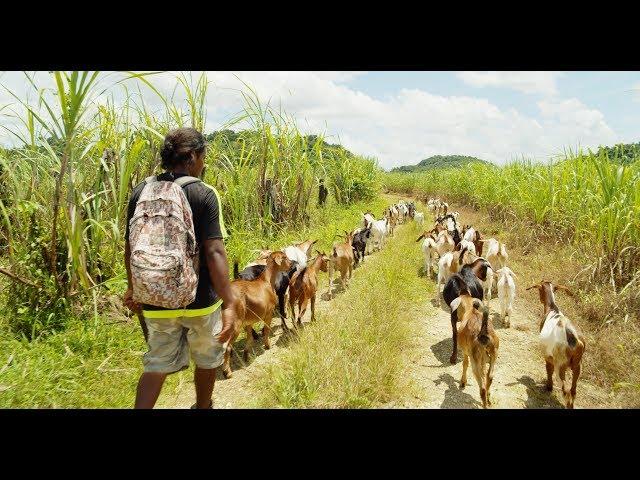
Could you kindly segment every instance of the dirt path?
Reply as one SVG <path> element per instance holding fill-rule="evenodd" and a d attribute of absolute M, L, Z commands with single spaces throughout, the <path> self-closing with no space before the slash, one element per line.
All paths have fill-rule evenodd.
<path fill-rule="evenodd" d="M 522 275 L 517 283 L 513 315 L 510 328 L 505 328 L 499 314 L 499 304 L 495 288 L 490 303 L 491 319 L 501 342 L 491 390 L 493 408 L 563 408 L 562 397 L 557 382 L 552 395 L 544 390 L 546 374 L 544 363 L 537 348 L 538 327 L 542 310 L 541 305 L 533 300 L 534 295 L 525 295 L 525 279 Z M 424 277 L 426 282 L 434 288 L 430 308 L 425 308 L 417 326 L 415 342 L 417 349 L 408 372 L 420 392 L 417 397 L 392 405 L 396 407 L 421 408 L 481 408 L 478 386 L 469 367 L 468 384 L 463 390 L 458 387 L 462 369 L 462 353 L 458 352 L 458 362 L 452 366 L 449 361 L 452 350 L 450 315 L 448 307 L 438 308 L 435 298 L 435 280 Z M 575 408 L 603 408 L 608 406 L 608 396 L 606 392 L 588 383 L 581 377 L 578 384 Z M 488 218 L 481 219 L 478 212 L 453 205 L 450 210 L 460 212 L 460 220 L 468 224 L 479 225 L 486 231 L 492 232 Z M 516 264 L 523 261 L 516 252 L 510 252 L 510 267 L 518 272 Z M 437 308 L 435 316 L 432 311 Z"/>
<path fill-rule="evenodd" d="M 462 355 L 454 366 L 449 363 L 452 346 L 448 307 L 438 308 L 435 298 L 435 280 L 424 277 L 425 288 L 434 292 L 429 303 L 415 307 L 415 336 L 405 354 L 410 356 L 406 372 L 415 388 L 413 398 L 402 399 L 380 406 L 384 408 L 480 408 L 481 404 L 477 385 L 470 369 L 466 389 L 458 388 L 462 367 Z M 518 283 L 511 326 L 505 329 L 498 313 L 499 307 L 497 297 L 490 300 L 491 318 L 500 340 L 500 348 L 492 388 L 493 408 L 563 408 L 562 398 L 557 384 L 552 395 L 544 390 L 545 368 L 537 348 L 537 338 L 541 307 L 532 296 L 525 295 L 523 283 L 529 280 L 521 277 Z M 255 374 L 266 364 L 277 362 L 282 352 L 292 340 L 288 335 L 283 335 L 279 319 L 274 319 L 270 350 L 264 351 L 261 342 L 256 342 L 249 363 L 246 367 L 236 353 L 232 361 L 233 378 L 225 379 L 219 374 L 214 391 L 214 408 L 242 408 L 248 404 L 249 386 Z M 194 402 L 194 386 L 189 374 L 181 377 L 175 394 L 161 396 L 159 403 L 160 408 L 187 408 Z M 609 407 L 609 397 L 605 391 L 580 378 L 575 408 Z M 470 209 L 452 205 L 451 210 L 459 210 L 461 222 L 477 225 L 484 231 L 492 233 L 498 232 L 487 218 Z M 416 274 L 422 275 L 422 256 L 420 244 L 416 244 L 414 258 L 397 258 L 408 268 L 416 270 Z M 327 278 L 325 273 L 320 278 L 321 295 L 317 303 L 318 313 L 329 309 L 330 301 L 326 296 Z M 526 263 L 526 259 L 516 251 L 510 251 L 510 267 L 519 274 L 518 265 Z M 361 268 L 375 268 L 377 255 L 373 253 Z M 418 231 L 414 223 L 401 227 L 405 233 L 411 235 Z M 236 352 L 242 352 L 243 341 L 238 341 L 236 347 Z M 427 212 L 423 204 L 417 210 Z M 393 238 L 385 248 L 392 248 Z M 304 321 L 309 321 L 310 311 Z"/>

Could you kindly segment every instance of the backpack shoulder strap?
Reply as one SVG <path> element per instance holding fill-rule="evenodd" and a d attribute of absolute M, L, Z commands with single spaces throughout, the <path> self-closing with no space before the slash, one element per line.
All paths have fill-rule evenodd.
<path fill-rule="evenodd" d="M 200 182 L 202 181 L 198 178 L 190 176 L 184 176 L 174 180 L 174 184 L 175 183 L 182 188 L 187 187 L 185 186 L 195 183 Z"/>
<path fill-rule="evenodd" d="M 204 185 L 213 191 L 216 197 L 218 203 L 219 209 L 219 220 L 222 234 L 224 239 L 228 238 L 228 233 L 224 222 L 223 213 L 222 202 L 219 194 L 216 188 L 204 182 L 203 181 L 203 185 Z"/>

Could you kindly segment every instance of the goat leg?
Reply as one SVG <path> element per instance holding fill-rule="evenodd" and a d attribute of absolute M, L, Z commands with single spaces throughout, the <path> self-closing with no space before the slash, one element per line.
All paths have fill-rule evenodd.
<path fill-rule="evenodd" d="M 256 340 L 260 339 L 260 335 L 251 327 L 251 333 L 254 340 Z"/>
<path fill-rule="evenodd" d="M 281 320 L 281 322 L 283 330 L 287 331 L 288 333 L 289 329 L 289 328 L 286 322 L 286 313 L 285 309 L 286 301 L 285 303 L 284 293 L 280 294 L 278 294 L 278 308 Z"/>
<path fill-rule="evenodd" d="M 490 355 L 489 368 L 487 372 L 486 381 L 486 393 L 487 401 L 488 405 L 491 405 L 490 394 L 490 388 L 493 380 L 495 363 L 496 357 L 495 353 L 492 355 Z"/>
<path fill-rule="evenodd" d="M 469 363 L 469 356 L 466 354 L 464 354 L 463 363 L 463 369 L 461 378 L 460 383 L 460 387 L 462 390 L 466 386 L 467 380 L 467 371 Z"/>
<path fill-rule="evenodd" d="M 576 388 L 578 379 L 581 371 L 581 366 L 579 362 L 577 365 L 572 365 L 572 383 L 570 392 L 571 396 L 571 408 L 573 408 L 573 404 L 575 400 L 576 394 Z"/>
<path fill-rule="evenodd" d="M 304 316 L 306 313 L 307 308 L 309 304 L 310 299 L 305 297 L 304 297 L 299 304 L 298 321 L 299 324 L 302 325 L 302 320 Z"/>
<path fill-rule="evenodd" d="M 457 360 L 457 330 L 456 326 L 457 322 L 457 313 L 452 311 L 451 316 L 452 333 L 453 345 L 453 350 L 452 354 L 450 358 L 450 363 L 455 364 Z"/>
<path fill-rule="evenodd" d="M 265 320 L 265 324 L 263 328 L 263 334 L 262 332 L 264 347 L 266 349 L 270 349 L 270 340 L 269 340 L 271 328 L 270 325 L 271 319 Z"/>
<path fill-rule="evenodd" d="M 244 349 L 243 354 L 243 359 L 245 363 L 248 362 L 249 356 L 249 349 L 250 351 L 252 344 L 253 346 L 253 334 L 252 336 L 251 332 L 253 329 L 251 325 L 246 325 L 245 328 L 246 337 Z"/>
<path fill-rule="evenodd" d="M 565 378 L 566 370 L 567 366 L 565 365 L 559 368 L 559 376 L 561 383 L 561 390 L 566 404 L 566 408 L 572 408 L 571 396 L 570 389 L 566 383 Z"/>
<path fill-rule="evenodd" d="M 553 361 L 548 359 L 546 359 L 546 370 L 547 374 L 546 389 L 548 391 L 552 391 L 553 389 L 553 378 L 554 368 Z"/>
<path fill-rule="evenodd" d="M 479 386 L 479 391 L 483 406 L 483 408 L 487 408 L 487 389 L 485 384 L 484 373 L 484 365 L 481 358 L 474 357 L 472 360 L 472 370 L 477 382 Z"/>
<path fill-rule="evenodd" d="M 293 299 L 290 295 L 289 299 L 289 303 L 291 314 L 292 321 L 294 330 L 297 330 L 296 318 L 295 311 L 295 299 Z"/>

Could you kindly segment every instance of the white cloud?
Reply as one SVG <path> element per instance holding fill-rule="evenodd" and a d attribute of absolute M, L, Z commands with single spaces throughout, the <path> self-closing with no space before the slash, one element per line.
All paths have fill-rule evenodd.
<path fill-rule="evenodd" d="M 577 146 L 594 148 L 602 144 L 613 144 L 620 140 L 615 133 L 606 123 L 603 115 L 600 111 L 589 108 L 576 98 L 562 100 L 542 100 L 537 103 L 544 121 L 554 129 L 554 137 L 564 138 L 564 145 L 573 147 Z"/>
<path fill-rule="evenodd" d="M 499 71 L 477 72 L 457 72 L 457 77 L 467 84 L 476 87 L 499 87 L 508 88 L 528 94 L 532 94 L 555 95 L 557 92 L 556 79 L 561 75 L 560 72 L 531 71 Z"/>
<path fill-rule="evenodd" d="M 407 164 L 413 164 L 428 156 L 438 154 L 459 154 L 470 155 L 500 163 L 522 156 L 543 160 L 562 151 L 564 147 L 589 146 L 614 143 L 619 140 L 599 111 L 589 108 L 576 99 L 546 99 L 538 102 L 539 115 L 529 117 L 512 108 L 501 108 L 486 99 L 470 96 L 444 96 L 418 89 L 402 89 L 381 100 L 350 87 L 351 72 L 275 72 L 223 72 L 206 72 L 212 83 L 207 96 L 207 132 L 216 129 L 244 107 L 238 89 L 243 88 L 239 78 L 251 85 L 263 102 L 270 100 L 273 107 L 281 106 L 289 114 L 294 116 L 300 129 L 306 133 L 325 133 L 331 143 L 341 142 L 356 153 L 377 157 L 384 168 Z M 163 73 L 149 78 L 164 93 L 170 94 L 175 84 L 174 73 Z M 151 91 L 143 88 L 144 100 L 155 108 L 161 108 L 161 103 Z M 184 97 L 179 88 L 175 100 L 180 103 Z M 15 81 L 11 72 L 0 78 L 1 84 L 10 76 Z M 114 96 L 121 99 L 123 93 L 118 89 Z M 197 80 L 198 74 L 194 71 L 193 78 Z"/>
<path fill-rule="evenodd" d="M 640 103 L 640 83 L 636 83 L 638 84 L 635 84 L 631 87 L 632 91 L 632 98 L 634 102 L 636 102 Z"/>

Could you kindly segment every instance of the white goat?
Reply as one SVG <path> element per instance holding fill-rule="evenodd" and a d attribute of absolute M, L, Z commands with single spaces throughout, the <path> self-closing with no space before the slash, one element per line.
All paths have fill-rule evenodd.
<path fill-rule="evenodd" d="M 508 258 L 508 253 L 507 253 L 505 244 L 498 241 L 498 240 L 491 238 L 487 239 L 481 239 L 479 242 L 488 243 L 488 248 L 486 254 L 484 256 L 491 265 L 494 270 L 496 271 L 501 268 L 506 266 Z"/>
<path fill-rule="evenodd" d="M 388 220 L 386 218 L 384 219 L 375 221 L 372 223 L 371 230 L 372 235 L 371 236 L 367 246 L 371 245 L 374 241 L 376 244 L 376 246 L 380 251 L 384 245 L 385 240 L 387 235 L 387 224 Z"/>
<path fill-rule="evenodd" d="M 513 271 L 507 267 L 503 267 L 495 272 L 498 274 L 497 289 L 498 287 L 498 295 L 500 302 L 501 317 L 502 317 L 505 327 L 509 328 L 515 295 L 515 280 L 517 277 Z M 510 318 L 507 320 L 507 316 Z"/>
<path fill-rule="evenodd" d="M 398 207 L 400 214 L 400 222 L 398 223 L 404 223 L 404 221 L 408 215 L 409 213 L 408 207 L 404 203 L 400 203 Z"/>
<path fill-rule="evenodd" d="M 470 253 L 471 252 L 473 255 L 477 255 L 475 246 L 473 242 L 466 240 L 461 240 L 459 246 L 460 244 L 460 250 L 466 247 Z"/>
<path fill-rule="evenodd" d="M 431 236 L 427 236 L 424 240 L 422 244 L 422 250 L 424 257 L 424 271 L 430 279 L 432 272 L 432 263 L 436 258 L 437 248 L 435 240 Z"/>
<path fill-rule="evenodd" d="M 453 252 L 448 252 L 442 255 L 438 263 L 438 273 L 437 280 L 436 293 L 438 300 L 438 306 L 442 305 L 441 304 L 440 285 L 445 286 L 449 278 L 452 276 L 451 267 L 454 257 Z"/>
<path fill-rule="evenodd" d="M 375 218 L 369 213 L 365 214 L 363 214 L 363 227 L 366 228 L 372 223 L 375 221 Z"/>
<path fill-rule="evenodd" d="M 424 213 L 422 212 L 416 212 L 414 216 L 414 219 L 417 225 L 418 224 L 421 228 L 424 222 Z"/>
<path fill-rule="evenodd" d="M 473 227 L 469 227 L 465 232 L 463 238 L 463 239 L 467 241 L 472 242 L 475 240 L 475 230 Z"/>
<path fill-rule="evenodd" d="M 454 242 L 448 232 L 443 230 L 436 237 L 434 233 L 424 232 L 417 238 L 416 242 L 417 242 L 424 238 L 421 248 L 424 256 L 424 269 L 426 274 L 430 277 L 432 272 L 433 263 L 432 262 L 436 260 L 436 256 L 441 256 L 454 250 Z"/>
<path fill-rule="evenodd" d="M 483 286 L 483 290 L 484 302 L 487 306 L 492 297 L 492 291 L 494 280 L 495 274 L 494 276 L 494 271 L 491 267 L 487 267 L 486 276 L 486 280 L 481 282 Z"/>

